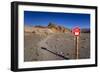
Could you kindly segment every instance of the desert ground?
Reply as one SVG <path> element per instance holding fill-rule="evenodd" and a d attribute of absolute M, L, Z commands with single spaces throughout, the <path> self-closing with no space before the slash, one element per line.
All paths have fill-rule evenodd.
<path fill-rule="evenodd" d="M 56 60 L 65 60 L 76 59 L 75 56 L 76 55 L 75 52 L 75 42 L 74 35 L 70 32 L 63 33 L 61 32 L 53 33 L 39 32 L 41 33 L 31 32 L 26 32 L 25 30 L 24 37 L 24 61 L 41 61 Z M 81 33 L 79 37 L 79 59 L 85 59 L 90 58 L 90 33 Z"/>

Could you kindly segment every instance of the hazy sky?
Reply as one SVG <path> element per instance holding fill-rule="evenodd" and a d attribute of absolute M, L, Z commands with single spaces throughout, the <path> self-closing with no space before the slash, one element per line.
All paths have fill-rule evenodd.
<path fill-rule="evenodd" d="M 29 11 L 24 11 L 24 24 L 27 25 L 32 25 L 33 26 L 38 25 L 47 26 L 49 23 L 50 22 L 60 25 L 61 25 L 68 28 L 72 28 L 77 26 L 81 28 L 90 28 L 90 14 L 81 14 L 77 13 L 79 14 L 73 13 L 59 13 L 47 12 L 43 12 Z"/>

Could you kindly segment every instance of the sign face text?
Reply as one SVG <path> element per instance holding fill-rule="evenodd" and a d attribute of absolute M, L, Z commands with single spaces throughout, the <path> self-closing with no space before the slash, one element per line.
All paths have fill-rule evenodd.
<path fill-rule="evenodd" d="M 78 27 L 76 27 L 72 29 L 72 33 L 76 36 L 79 36 L 80 34 L 80 28 Z"/>

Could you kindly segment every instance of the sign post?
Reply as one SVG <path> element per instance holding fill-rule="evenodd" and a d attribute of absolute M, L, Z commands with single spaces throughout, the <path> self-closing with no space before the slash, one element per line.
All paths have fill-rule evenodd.
<path fill-rule="evenodd" d="M 79 41 L 80 29 L 79 27 L 76 27 L 72 29 L 72 32 L 74 35 L 75 47 L 75 58 L 78 59 L 79 57 Z"/>

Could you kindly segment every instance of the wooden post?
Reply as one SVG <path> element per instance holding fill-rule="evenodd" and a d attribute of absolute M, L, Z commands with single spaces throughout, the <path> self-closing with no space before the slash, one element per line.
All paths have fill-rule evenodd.
<path fill-rule="evenodd" d="M 78 59 L 79 59 L 79 36 L 75 36 L 75 58 Z"/>
<path fill-rule="evenodd" d="M 77 36 L 77 59 L 79 59 L 79 36 Z"/>

